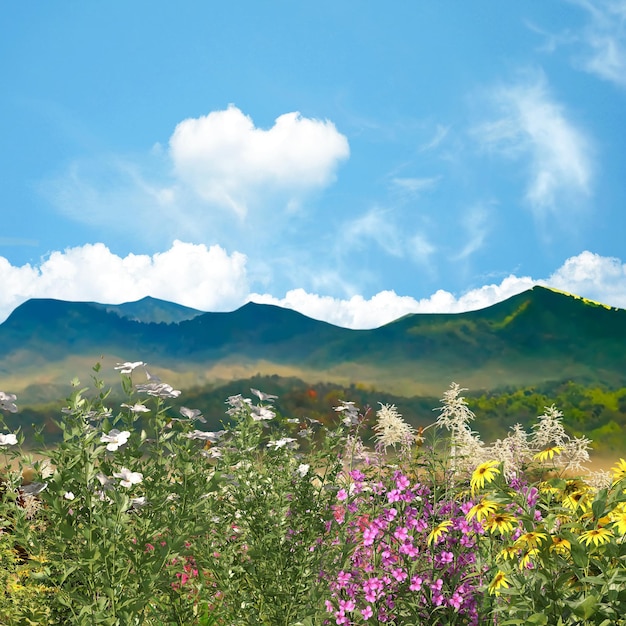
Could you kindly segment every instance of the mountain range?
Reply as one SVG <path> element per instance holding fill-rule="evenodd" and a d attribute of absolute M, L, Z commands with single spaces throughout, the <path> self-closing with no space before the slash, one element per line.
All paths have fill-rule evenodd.
<path fill-rule="evenodd" d="M 626 310 L 609 307 L 569 294 L 538 286 L 482 310 L 455 314 L 411 314 L 373 330 L 352 330 L 335 326 L 277 306 L 249 303 L 230 313 L 208 313 L 151 298 L 119 305 L 34 299 L 21 304 L 0 327 L 0 390 L 16 393 L 23 404 L 36 404 L 67 397 L 70 379 L 84 375 L 96 362 L 100 362 L 105 380 L 115 381 L 114 364 L 126 361 L 146 361 L 151 372 L 180 389 L 219 384 L 260 374 L 296 377 L 314 383 L 318 381 L 365 385 L 402 396 L 439 396 L 452 380 L 475 391 L 537 385 L 552 381 L 571 381 L 615 387 L 626 387 Z"/>

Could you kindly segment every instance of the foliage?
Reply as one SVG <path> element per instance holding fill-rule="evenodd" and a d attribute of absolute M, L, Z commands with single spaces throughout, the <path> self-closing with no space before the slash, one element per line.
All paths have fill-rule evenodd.
<path fill-rule="evenodd" d="M 334 404 L 321 418 L 280 413 L 277 396 L 251 388 L 254 400 L 232 393 L 219 429 L 209 430 L 209 416 L 181 404 L 179 392 L 149 373 L 141 362 L 119 364 L 123 401 L 114 398 L 100 380 L 99 365 L 93 369 L 91 390 L 77 382 L 56 421 L 63 440 L 50 447 L 41 433 L 37 460 L 23 456 L 23 433 L 0 432 L 0 451 L 5 457 L 0 505 L 0 622 L 8 624 L 148 625 L 167 624 L 245 626 L 254 624 L 311 626 L 325 624 L 563 624 L 619 625 L 626 610 L 624 537 L 626 533 L 626 461 L 619 462 L 612 475 L 583 473 L 590 441 L 567 433 L 563 414 L 547 405 L 531 429 L 515 426 L 508 435 L 486 445 L 472 429 L 474 414 L 458 385 L 452 384 L 443 396 L 436 421 L 415 430 L 394 405 L 382 404 L 376 412 L 328 392 L 324 401 Z M 16 397 L 0 391 L 0 409 L 17 412 Z M 309 394 L 311 410 L 319 399 Z M 137 380 L 144 369 L 148 380 Z"/>

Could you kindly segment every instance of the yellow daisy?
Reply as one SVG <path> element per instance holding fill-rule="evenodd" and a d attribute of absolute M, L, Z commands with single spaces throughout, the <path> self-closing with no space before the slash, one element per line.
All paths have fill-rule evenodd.
<path fill-rule="evenodd" d="M 626 534 L 626 512 L 622 512 L 612 516 L 613 528 L 617 528 L 618 534 L 622 535 Z"/>
<path fill-rule="evenodd" d="M 620 458 L 616 465 L 612 468 L 613 474 L 613 480 L 614 484 L 626 477 L 626 460 Z"/>
<path fill-rule="evenodd" d="M 497 503 L 484 498 L 472 507 L 466 515 L 467 522 L 471 520 L 475 517 L 479 521 L 486 518 L 497 510 L 498 506 Z"/>
<path fill-rule="evenodd" d="M 550 547 L 550 551 L 556 552 L 560 554 L 565 555 L 569 554 L 571 547 L 571 543 L 567 539 L 557 536 L 552 536 L 552 544 Z"/>
<path fill-rule="evenodd" d="M 522 555 L 519 565 L 519 569 L 522 570 L 526 568 L 530 565 L 532 565 L 532 560 L 539 552 L 538 548 L 531 548 L 526 552 Z"/>
<path fill-rule="evenodd" d="M 563 448 L 559 446 L 554 446 L 547 448 L 534 455 L 534 460 L 538 460 L 540 462 L 544 462 L 547 460 L 552 460 L 555 454 L 559 454 L 562 452 Z"/>
<path fill-rule="evenodd" d="M 589 496 L 585 489 L 575 490 L 574 488 L 568 489 L 566 487 L 561 502 L 564 506 L 572 511 L 576 511 L 579 507 L 584 512 L 588 511 L 590 507 Z"/>
<path fill-rule="evenodd" d="M 492 534 L 496 532 L 496 531 L 503 535 L 514 530 L 518 523 L 517 518 L 508 513 L 494 513 L 486 518 L 484 526 L 489 529 Z"/>
<path fill-rule="evenodd" d="M 449 520 L 444 520 L 437 525 L 429 534 L 427 540 L 427 544 L 430 546 L 432 543 L 437 541 L 441 535 L 447 533 L 450 526 L 452 526 L 453 522 Z"/>
<path fill-rule="evenodd" d="M 537 548 L 539 546 L 547 539 L 547 534 L 535 531 L 530 531 L 521 535 L 515 542 L 515 546 L 519 548 L 527 547 L 531 549 Z"/>
<path fill-rule="evenodd" d="M 489 585 L 488 590 L 489 594 L 494 595 L 500 595 L 500 588 L 510 588 L 510 581 L 506 578 L 506 574 L 500 570 L 496 574 L 493 579 Z"/>
<path fill-rule="evenodd" d="M 496 556 L 496 560 L 499 561 L 511 559 L 512 560 L 516 558 L 519 552 L 518 548 L 512 546 L 508 546 L 499 551 Z"/>
<path fill-rule="evenodd" d="M 498 468 L 499 462 L 494 460 L 495 461 L 488 461 L 481 464 L 474 470 L 470 482 L 470 487 L 473 494 L 476 490 L 484 487 L 485 483 L 490 483 L 494 479 L 496 475 L 500 473 L 500 469 Z"/>
<path fill-rule="evenodd" d="M 609 542 L 614 535 L 610 529 L 602 527 L 597 527 L 597 528 L 587 531 L 581 534 L 581 539 L 588 547 L 592 542 L 596 546 L 602 545 Z"/>

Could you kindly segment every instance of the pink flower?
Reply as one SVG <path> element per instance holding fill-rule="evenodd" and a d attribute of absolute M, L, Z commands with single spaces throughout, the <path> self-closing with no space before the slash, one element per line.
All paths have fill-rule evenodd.
<path fill-rule="evenodd" d="M 413 576 L 411 579 L 411 583 L 409 587 L 410 591 L 420 591 L 422 587 L 423 580 L 421 577 L 417 576 Z"/>
<path fill-rule="evenodd" d="M 337 494 L 337 499 L 340 501 L 345 501 L 348 497 L 348 495 L 345 489 L 341 488 Z"/>
<path fill-rule="evenodd" d="M 366 620 L 373 616 L 373 611 L 370 605 L 368 605 L 363 609 L 361 609 L 361 613 L 363 617 L 364 620 Z"/>

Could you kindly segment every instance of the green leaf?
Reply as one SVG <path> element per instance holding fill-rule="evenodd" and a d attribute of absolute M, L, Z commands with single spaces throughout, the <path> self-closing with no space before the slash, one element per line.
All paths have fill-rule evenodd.
<path fill-rule="evenodd" d="M 597 610 L 599 601 L 596 595 L 589 595 L 578 602 L 570 603 L 571 608 L 575 615 L 586 620 L 590 618 Z"/>
<path fill-rule="evenodd" d="M 592 511 L 595 518 L 598 519 L 602 518 L 604 515 L 606 507 L 607 495 L 607 489 L 605 488 L 598 492 L 592 504 Z"/>
<path fill-rule="evenodd" d="M 544 626 L 548 624 L 548 618 L 545 614 L 541 613 L 536 613 L 526 618 L 526 624 L 531 624 L 539 626 Z"/>

